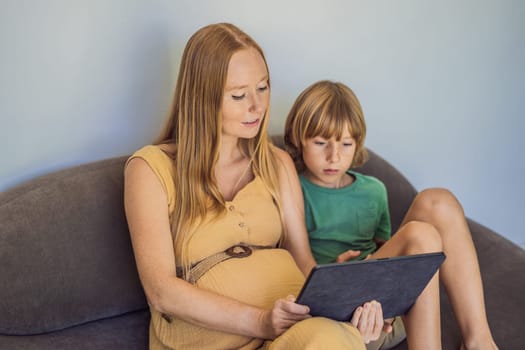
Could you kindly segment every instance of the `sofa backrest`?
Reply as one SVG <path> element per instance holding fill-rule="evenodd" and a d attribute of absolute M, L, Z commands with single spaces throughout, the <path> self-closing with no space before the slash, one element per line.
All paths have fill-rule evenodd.
<path fill-rule="evenodd" d="M 145 308 L 147 304 L 138 278 L 123 207 L 123 168 L 126 157 L 120 157 L 83 165 L 53 173 L 33 180 L 0 194 L 0 325 L 0 334 L 37 334 Z"/>
<path fill-rule="evenodd" d="M 414 187 L 397 169 L 376 153 L 368 148 L 369 159 L 364 165 L 355 169 L 359 172 L 373 176 L 381 180 L 385 185 L 387 189 L 389 206 L 392 226 L 392 233 L 395 233 L 398 229 L 413 200 L 417 193 Z"/>

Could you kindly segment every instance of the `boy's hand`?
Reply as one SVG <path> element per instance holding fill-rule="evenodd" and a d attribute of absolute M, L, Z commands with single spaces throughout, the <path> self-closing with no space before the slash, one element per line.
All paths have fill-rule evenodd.
<path fill-rule="evenodd" d="M 357 250 L 349 250 L 341 254 L 337 257 L 335 261 L 338 263 L 347 261 L 358 258 L 360 255 L 361 251 Z"/>

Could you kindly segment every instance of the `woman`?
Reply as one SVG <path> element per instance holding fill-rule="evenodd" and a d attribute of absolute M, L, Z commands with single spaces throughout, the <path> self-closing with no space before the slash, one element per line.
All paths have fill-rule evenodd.
<path fill-rule="evenodd" d="M 294 299 L 315 262 L 311 255 L 304 223 L 302 194 L 293 162 L 288 155 L 270 144 L 267 134 L 269 95 L 269 74 L 262 50 L 250 37 L 231 24 L 215 24 L 200 29 L 189 39 L 183 54 L 172 109 L 165 128 L 156 144 L 147 146 L 136 152 L 128 161 L 125 171 L 125 208 L 138 270 L 151 310 L 150 349 L 223 349 L 227 348 L 310 349 L 365 349 L 360 333 L 367 338 L 377 338 L 383 326 L 380 306 L 373 302 L 355 325 L 310 316 L 308 307 L 294 303 Z"/>

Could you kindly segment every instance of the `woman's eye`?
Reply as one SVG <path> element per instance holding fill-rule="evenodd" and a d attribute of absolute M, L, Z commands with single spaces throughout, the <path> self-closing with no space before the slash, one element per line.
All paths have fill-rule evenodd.
<path fill-rule="evenodd" d="M 348 147 L 350 147 L 354 144 L 350 143 L 344 143 L 343 146 Z"/>
<path fill-rule="evenodd" d="M 235 100 L 242 100 L 245 96 L 245 94 L 241 94 L 243 95 L 232 95 L 232 99 Z"/>
<path fill-rule="evenodd" d="M 268 87 L 266 84 L 265 86 L 259 87 L 256 89 L 260 92 L 263 92 L 267 90 L 268 88 Z"/>

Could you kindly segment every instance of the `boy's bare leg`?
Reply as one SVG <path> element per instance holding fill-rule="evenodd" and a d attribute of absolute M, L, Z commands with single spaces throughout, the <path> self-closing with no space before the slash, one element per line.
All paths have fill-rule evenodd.
<path fill-rule="evenodd" d="M 489 327 L 486 315 L 482 283 L 477 256 L 468 225 L 462 207 L 454 195 L 447 190 L 441 189 L 429 189 L 419 193 L 406 214 L 402 226 L 415 220 L 428 223 L 435 227 L 441 237 L 444 251 L 447 257 L 440 270 L 440 278 L 448 294 L 462 333 L 464 349 L 497 349 Z"/>
<path fill-rule="evenodd" d="M 428 350 L 435 349 L 441 349 L 440 316 L 439 293 L 439 273 L 436 273 L 410 310 L 403 318 L 404 325 L 406 330 L 408 346 L 411 350 L 424 349 Z M 405 225 L 388 241 L 377 251 L 370 258 L 377 258 L 410 255 L 442 251 L 441 239 L 435 228 L 426 223 L 420 222 L 410 222 Z"/>

